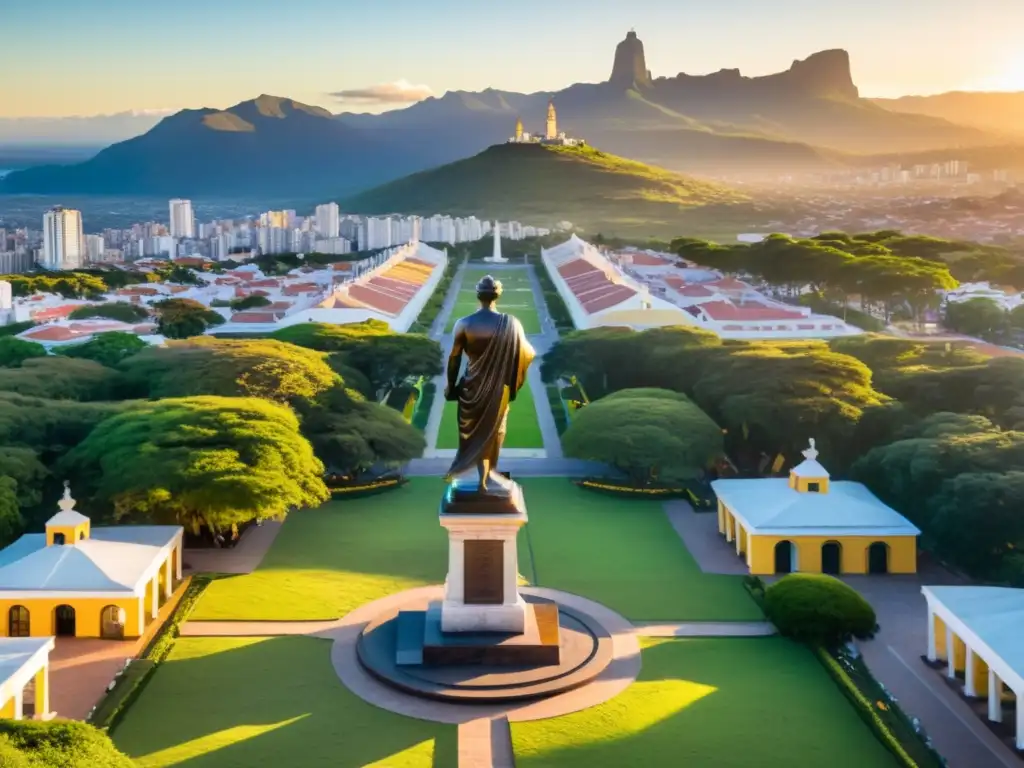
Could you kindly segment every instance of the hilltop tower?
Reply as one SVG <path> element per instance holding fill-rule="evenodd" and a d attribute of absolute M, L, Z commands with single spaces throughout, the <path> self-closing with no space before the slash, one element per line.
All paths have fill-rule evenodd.
<path fill-rule="evenodd" d="M 514 137 L 516 143 L 521 143 L 523 139 L 524 127 L 521 118 L 517 118 Z"/>
<path fill-rule="evenodd" d="M 557 117 L 555 107 L 552 100 L 549 101 L 547 112 L 545 138 L 548 140 L 553 140 L 558 137 L 557 124 Z"/>

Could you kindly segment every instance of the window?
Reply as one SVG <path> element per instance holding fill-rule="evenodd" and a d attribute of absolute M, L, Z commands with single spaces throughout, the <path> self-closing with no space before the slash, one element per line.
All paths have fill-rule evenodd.
<path fill-rule="evenodd" d="M 820 492 L 820 482 L 809 482 L 807 486 L 809 492 L 816 493 Z"/>
<path fill-rule="evenodd" d="M 53 544 L 58 545 L 65 545 L 65 533 L 54 533 L 53 538 Z"/>
<path fill-rule="evenodd" d="M 30 615 L 28 610 L 25 606 L 19 605 L 15 605 L 10 608 L 9 613 L 9 622 L 8 633 L 9 637 L 30 637 Z"/>

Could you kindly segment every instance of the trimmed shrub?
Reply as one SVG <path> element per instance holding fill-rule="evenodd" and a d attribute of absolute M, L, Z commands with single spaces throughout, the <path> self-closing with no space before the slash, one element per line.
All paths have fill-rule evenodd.
<path fill-rule="evenodd" d="M 835 647 L 853 638 L 870 638 L 877 628 L 875 612 L 869 603 L 854 589 L 834 577 L 822 574 L 798 573 L 785 576 L 765 590 L 765 612 L 783 635 L 802 642 L 829 647 Z"/>
<path fill-rule="evenodd" d="M 144 307 L 126 302 L 112 302 L 103 304 L 82 306 L 72 311 L 67 317 L 72 320 L 95 318 L 104 318 L 127 323 L 136 323 L 149 317 L 149 311 Z"/>
<path fill-rule="evenodd" d="M 58 720 L 47 722 L 19 720 L 0 720 L 0 765 L 33 768 L 55 767 L 132 768 L 133 762 L 116 748 L 108 736 L 91 725 L 79 722 Z"/>

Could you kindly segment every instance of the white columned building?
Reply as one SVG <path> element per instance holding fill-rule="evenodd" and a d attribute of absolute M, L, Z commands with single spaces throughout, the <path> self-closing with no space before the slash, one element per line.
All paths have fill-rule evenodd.
<path fill-rule="evenodd" d="M 976 586 L 923 586 L 922 590 L 928 605 L 927 659 L 932 662 L 946 661 L 948 678 L 954 679 L 961 673 L 964 679 L 963 694 L 969 698 L 987 698 L 987 718 L 993 722 L 1004 722 L 1004 705 L 1014 701 L 1015 743 L 1017 749 L 1024 750 L 1024 589 Z"/>

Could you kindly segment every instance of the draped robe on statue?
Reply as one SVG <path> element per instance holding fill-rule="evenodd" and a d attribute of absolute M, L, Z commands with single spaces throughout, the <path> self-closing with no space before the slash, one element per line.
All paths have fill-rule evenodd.
<path fill-rule="evenodd" d="M 527 340 L 520 322 L 510 314 L 499 314 L 495 330 L 485 348 L 473 355 L 467 347 L 465 353 L 469 359 L 465 375 L 458 385 L 459 448 L 447 475 L 455 476 L 476 468 L 485 460 L 490 462 L 490 470 L 495 469 L 505 435 L 509 404 L 525 384 L 528 367 L 535 357 L 535 351 Z"/>

